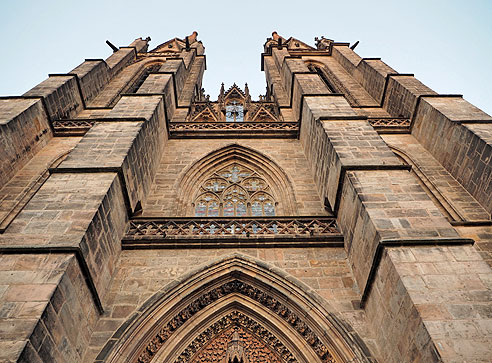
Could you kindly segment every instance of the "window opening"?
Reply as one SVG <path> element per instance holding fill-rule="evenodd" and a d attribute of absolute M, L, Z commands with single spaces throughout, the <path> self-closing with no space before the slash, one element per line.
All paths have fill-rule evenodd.
<path fill-rule="evenodd" d="M 160 69 L 161 65 L 162 64 L 155 64 L 146 68 L 142 74 L 140 76 L 132 85 L 128 91 L 128 93 L 135 94 L 148 77 L 150 73 L 155 72 L 156 72 Z"/>
<path fill-rule="evenodd" d="M 333 93 L 337 93 L 337 92 L 324 73 L 320 67 L 310 64 L 309 63 L 308 68 L 311 72 L 315 72 L 320 76 L 322 80 L 330 91 Z"/>
<path fill-rule="evenodd" d="M 234 163 L 215 172 L 203 182 L 199 189 L 198 197 L 195 198 L 193 205 L 196 217 L 214 217 L 218 216 L 231 217 L 235 216 L 239 217 L 244 216 L 275 216 L 276 202 L 272 194 L 271 189 L 266 180 L 253 170 L 238 164 Z"/>
<path fill-rule="evenodd" d="M 228 103 L 226 107 L 226 122 L 243 122 L 244 120 L 244 110 L 243 105 L 239 104 L 237 101 L 233 101 L 229 103 Z"/>

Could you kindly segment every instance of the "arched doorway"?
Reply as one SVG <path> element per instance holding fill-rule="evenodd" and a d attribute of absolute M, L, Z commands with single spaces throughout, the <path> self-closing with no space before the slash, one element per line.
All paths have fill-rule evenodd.
<path fill-rule="evenodd" d="M 301 282 L 277 268 L 270 266 L 264 262 L 238 254 L 234 254 L 201 267 L 181 279 L 177 280 L 149 299 L 119 330 L 103 350 L 104 354 L 99 357 L 100 361 L 113 362 L 196 362 L 221 363 L 235 360 L 246 362 L 327 362 L 371 362 L 367 349 L 353 331 L 335 315 L 328 304 Z"/>

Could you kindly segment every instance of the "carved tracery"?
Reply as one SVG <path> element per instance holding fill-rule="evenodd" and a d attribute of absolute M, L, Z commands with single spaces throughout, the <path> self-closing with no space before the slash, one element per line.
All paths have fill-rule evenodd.
<path fill-rule="evenodd" d="M 186 363 L 190 362 L 197 363 L 221 363 L 225 360 L 228 363 L 230 357 L 233 362 L 235 356 L 243 355 L 243 363 L 250 362 L 293 363 L 297 361 L 290 351 L 277 337 L 251 318 L 242 313 L 237 311 L 233 311 L 212 325 L 199 335 L 179 356 L 175 363 Z"/>
<path fill-rule="evenodd" d="M 224 122 L 228 123 L 245 122 L 281 122 L 283 119 L 276 103 L 271 101 L 269 97 L 260 95 L 259 101 L 252 101 L 247 84 L 245 86 L 244 91 L 238 86 L 234 84 L 226 91 L 223 84 L 222 85 L 217 101 L 212 102 L 207 98 L 199 97 L 192 103 L 190 112 L 187 118 L 187 122 Z"/>
<path fill-rule="evenodd" d="M 196 314 L 203 309 L 224 297 L 234 293 L 242 295 L 252 299 L 289 324 L 292 329 L 298 333 L 301 338 L 311 347 L 318 357 L 319 361 L 325 363 L 336 363 L 328 348 L 308 325 L 302 316 L 297 315 L 295 312 L 266 292 L 239 280 L 234 280 L 225 283 L 209 291 L 204 293 L 180 311 L 166 324 L 161 328 L 157 334 L 148 344 L 139 356 L 137 360 L 138 363 L 149 363 L 157 352 L 172 335 L 177 330 Z"/>
<path fill-rule="evenodd" d="M 296 215 L 295 195 L 292 186 L 285 172 L 271 159 L 251 149 L 238 145 L 230 145 L 207 154 L 184 171 L 182 177 L 175 183 L 178 191 L 178 209 L 177 214 L 183 216 L 194 216 L 199 215 L 204 216 L 227 216 L 215 207 L 214 202 L 220 204 L 226 187 L 234 185 L 238 186 L 237 191 L 244 190 L 250 204 L 247 208 L 246 216 Z M 221 170 L 229 168 L 229 173 L 234 164 L 241 170 L 249 170 L 250 178 L 244 178 L 235 182 L 217 174 Z M 202 212 L 198 214 L 196 209 L 200 202 L 205 203 L 201 206 Z M 254 189 L 256 180 L 256 188 L 264 184 L 264 189 Z M 203 209 L 206 204 L 207 211 L 203 214 Z M 236 207 L 241 200 L 237 199 Z M 211 215 L 207 210 L 211 207 Z M 208 180 L 212 185 L 206 185 Z M 252 214 L 254 209 L 257 214 Z M 217 192 L 212 188 L 218 188 Z"/>
<path fill-rule="evenodd" d="M 228 355 L 234 359 L 242 357 L 254 362 L 285 362 L 289 363 L 334 362 L 353 362 L 366 363 L 374 361 L 361 341 L 347 324 L 336 317 L 331 308 L 306 286 L 293 277 L 277 275 L 273 266 L 263 266 L 264 262 L 236 253 L 198 267 L 193 273 L 166 286 L 150 298 L 118 329 L 98 355 L 97 361 L 114 362 L 172 362 L 215 361 L 207 357 L 207 351 L 222 348 L 220 357 L 224 358 Z M 256 346 L 253 350 L 279 358 L 261 359 L 251 358 L 251 352 L 247 351 L 252 345 Z"/>
<path fill-rule="evenodd" d="M 271 188 L 266 180 L 257 172 L 252 169 L 237 163 L 233 163 L 221 168 L 210 175 L 202 184 L 199 189 L 198 194 L 194 201 L 193 206 L 196 217 L 235 216 L 274 216 L 276 203 Z"/>

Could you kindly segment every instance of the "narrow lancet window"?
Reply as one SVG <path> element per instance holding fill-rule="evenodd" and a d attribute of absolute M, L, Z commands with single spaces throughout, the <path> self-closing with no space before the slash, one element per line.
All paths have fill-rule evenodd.
<path fill-rule="evenodd" d="M 162 65 L 163 64 L 155 64 L 145 68 L 143 72 L 138 78 L 130 87 L 127 93 L 137 93 L 138 90 L 142 85 L 148 77 L 150 73 L 158 71 Z"/>

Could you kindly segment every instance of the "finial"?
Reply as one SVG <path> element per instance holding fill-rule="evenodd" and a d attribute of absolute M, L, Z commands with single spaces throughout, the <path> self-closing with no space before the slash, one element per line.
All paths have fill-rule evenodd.
<path fill-rule="evenodd" d="M 149 42 L 150 40 L 151 42 L 151 37 L 149 36 L 145 38 L 145 41 Z"/>
<path fill-rule="evenodd" d="M 190 44 L 195 42 L 197 38 L 198 34 L 198 32 L 197 31 L 193 31 L 193 33 L 189 36 L 188 37 Z"/>
<path fill-rule="evenodd" d="M 222 81 L 219 95 L 219 101 L 222 101 L 225 93 L 224 84 Z"/>

